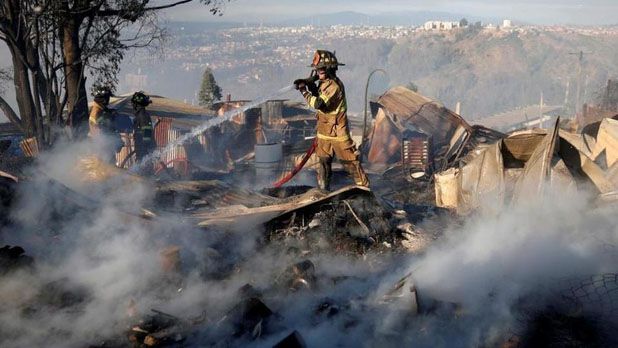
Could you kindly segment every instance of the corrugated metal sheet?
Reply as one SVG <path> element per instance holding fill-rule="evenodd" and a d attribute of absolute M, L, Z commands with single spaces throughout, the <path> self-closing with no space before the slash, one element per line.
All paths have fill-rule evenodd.
<path fill-rule="evenodd" d="M 388 91 L 378 99 L 378 103 L 392 116 L 393 121 L 404 129 L 407 125 L 411 125 L 418 131 L 422 132 L 431 136 L 436 146 L 442 146 L 449 143 L 452 136 L 459 126 L 463 126 L 466 130 L 471 131 L 471 126 L 460 116 L 456 114 L 442 105 L 404 87 L 399 86 L 393 88 Z"/>
<path fill-rule="evenodd" d="M 20 147 L 27 158 L 28 157 L 37 157 L 39 153 L 38 142 L 35 136 L 30 138 L 24 139 L 20 142 Z"/>
<path fill-rule="evenodd" d="M 162 159 L 167 166 L 172 168 L 184 170 L 186 169 L 186 165 L 187 155 L 184 146 L 180 145 L 174 147 L 164 155 Z M 167 137 L 168 141 L 172 142 L 179 138 L 182 134 L 182 132 L 174 128 L 170 128 L 167 133 Z"/>
<path fill-rule="evenodd" d="M 169 142 L 169 131 L 171 127 L 173 120 L 170 118 L 163 118 L 158 118 L 158 119 L 154 128 L 154 136 L 157 147 L 165 147 Z"/>
<path fill-rule="evenodd" d="M 154 128 L 154 137 L 157 148 L 161 149 L 166 147 L 171 142 L 179 138 L 184 133 L 173 126 L 174 120 L 170 118 L 163 118 L 158 118 L 156 125 Z M 165 163 L 168 168 L 172 168 L 179 169 L 183 171 L 186 169 L 186 165 L 187 156 L 186 151 L 183 145 L 179 145 L 166 152 L 160 159 L 161 162 Z"/>
<path fill-rule="evenodd" d="M 379 98 L 380 109 L 376 118 L 369 146 L 368 163 L 385 164 L 391 164 L 401 160 L 401 134 L 407 130 L 418 131 L 426 134 L 431 137 L 431 152 L 434 161 L 438 160 L 443 161 L 459 151 L 473 131 L 472 127 L 460 116 L 436 102 L 402 86 L 398 86 L 391 89 Z M 434 163 L 434 168 L 443 166 L 443 163 Z"/>
<path fill-rule="evenodd" d="M 124 144 L 122 148 L 116 155 L 116 166 L 122 168 L 128 168 L 132 166 L 136 161 L 136 157 L 134 152 L 135 146 L 134 138 L 132 133 L 119 133 L 120 137 Z"/>

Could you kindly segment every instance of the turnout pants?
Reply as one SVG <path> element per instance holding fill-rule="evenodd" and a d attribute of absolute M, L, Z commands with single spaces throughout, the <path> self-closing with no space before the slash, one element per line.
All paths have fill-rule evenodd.
<path fill-rule="evenodd" d="M 317 179 L 319 188 L 325 190 L 330 190 L 330 183 L 332 175 L 332 165 L 333 157 L 336 156 L 357 185 L 367 187 L 369 183 L 368 179 L 359 161 L 359 154 L 354 143 L 348 136 L 343 139 L 327 137 L 318 134 L 316 153 L 319 160 L 319 164 L 317 170 Z"/>

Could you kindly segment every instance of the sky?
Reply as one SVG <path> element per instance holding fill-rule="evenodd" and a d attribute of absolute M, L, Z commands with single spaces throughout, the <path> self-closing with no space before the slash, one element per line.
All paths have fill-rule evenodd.
<path fill-rule="evenodd" d="M 384 1 L 368 0 L 317 0 L 309 1 L 287 0 L 234 0 L 224 5 L 224 16 L 214 19 L 205 6 L 198 3 L 184 5 L 168 11 L 167 15 L 170 20 L 205 21 L 275 21 L 343 11 L 353 11 L 367 14 L 410 11 L 434 11 L 455 13 L 478 17 L 502 18 L 522 21 L 537 24 L 573 24 L 584 25 L 607 24 L 618 24 L 618 0 L 514 0 L 510 1 L 498 0 L 395 0 Z M 160 0 L 161 4 L 169 0 Z"/>

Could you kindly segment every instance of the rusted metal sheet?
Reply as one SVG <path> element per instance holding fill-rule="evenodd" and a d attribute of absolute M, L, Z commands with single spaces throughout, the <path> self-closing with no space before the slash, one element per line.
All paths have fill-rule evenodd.
<path fill-rule="evenodd" d="M 184 133 L 173 126 L 173 119 L 169 118 L 159 118 L 154 129 L 154 136 L 156 145 L 160 149 L 165 148 L 169 143 L 174 141 L 180 137 Z M 174 147 L 162 155 L 160 162 L 164 163 L 167 168 L 186 169 L 187 163 L 187 154 L 183 145 L 179 145 Z"/>
<path fill-rule="evenodd" d="M 120 168 L 128 168 L 132 166 L 136 162 L 135 149 L 135 145 L 134 138 L 132 133 L 119 133 L 120 137 L 124 144 L 120 151 L 116 153 L 116 165 Z"/>
<path fill-rule="evenodd" d="M 373 166 L 378 165 L 386 167 L 390 164 L 395 163 L 400 159 L 399 151 L 400 151 L 399 131 L 396 127 L 394 123 L 390 121 L 383 109 L 379 109 L 376 118 L 371 138 L 367 156 L 367 162 Z"/>
<path fill-rule="evenodd" d="M 184 170 L 186 166 L 187 156 L 185 149 L 183 145 L 179 145 L 172 148 L 172 149 L 164 154 L 162 160 L 167 166 L 172 168 Z M 172 142 L 178 139 L 182 135 L 182 131 L 172 128 L 168 129 L 168 141 Z"/>
<path fill-rule="evenodd" d="M 158 122 L 154 128 L 154 136 L 157 147 L 165 147 L 169 142 L 169 131 L 171 127 L 173 120 L 170 118 L 158 118 Z"/>
<path fill-rule="evenodd" d="M 459 154 L 473 133 L 473 128 L 460 116 L 434 101 L 399 85 L 391 89 L 378 99 L 380 108 L 376 117 L 374 128 L 370 138 L 368 160 L 369 164 L 393 164 L 401 160 L 401 148 L 402 134 L 407 130 L 422 132 L 433 138 L 430 151 L 433 156 L 433 167 L 443 169 L 451 156 Z"/>

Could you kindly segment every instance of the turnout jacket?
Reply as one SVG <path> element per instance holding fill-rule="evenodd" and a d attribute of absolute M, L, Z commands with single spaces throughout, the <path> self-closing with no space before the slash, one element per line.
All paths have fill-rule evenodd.
<path fill-rule="evenodd" d="M 317 91 L 311 92 L 307 91 L 303 95 L 309 106 L 317 110 L 317 135 L 318 139 L 335 141 L 345 141 L 350 139 L 347 116 L 347 105 L 344 86 L 340 79 L 336 78 L 328 78 L 318 83 Z"/>

